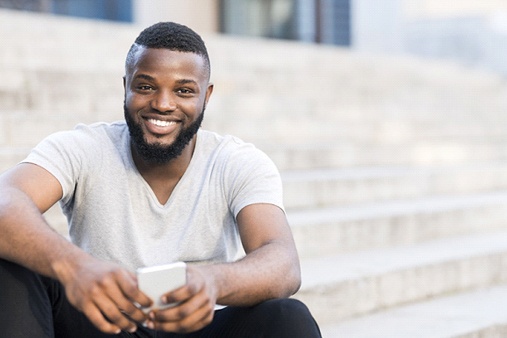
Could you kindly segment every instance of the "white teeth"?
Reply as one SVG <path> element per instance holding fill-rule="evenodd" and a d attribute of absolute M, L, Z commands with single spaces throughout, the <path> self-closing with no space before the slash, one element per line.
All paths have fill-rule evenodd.
<path fill-rule="evenodd" d="M 166 127 L 176 123 L 177 122 L 171 121 L 163 121 L 154 119 L 150 119 L 147 121 L 155 125 L 162 127 Z"/>

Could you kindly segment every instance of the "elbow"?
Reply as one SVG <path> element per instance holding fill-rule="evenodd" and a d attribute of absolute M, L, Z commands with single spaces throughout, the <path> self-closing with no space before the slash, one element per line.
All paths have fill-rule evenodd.
<path fill-rule="evenodd" d="M 302 281 L 301 274 L 300 264 L 298 259 L 294 260 L 296 261 L 291 262 L 286 273 L 284 277 L 285 282 L 284 284 L 285 286 L 281 293 L 281 298 L 286 298 L 291 296 L 298 292 L 301 286 Z"/>
<path fill-rule="evenodd" d="M 276 269 L 276 273 L 272 273 L 270 279 L 272 280 L 269 282 L 267 299 L 286 298 L 290 297 L 300 290 L 302 281 L 300 267 L 298 260 L 294 261 L 291 261 L 282 266 L 278 266 Z"/>
<path fill-rule="evenodd" d="M 292 279 L 291 286 L 291 292 L 289 296 L 291 296 L 298 292 L 301 286 L 302 282 L 301 274 L 301 270 L 298 261 L 298 263 L 293 269 L 293 271 L 291 281 Z"/>

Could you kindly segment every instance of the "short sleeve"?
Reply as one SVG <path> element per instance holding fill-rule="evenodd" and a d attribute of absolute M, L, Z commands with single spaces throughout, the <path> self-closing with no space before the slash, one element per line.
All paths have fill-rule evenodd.
<path fill-rule="evenodd" d="M 89 168 L 87 158 L 91 156 L 100 156 L 100 152 L 96 151 L 99 147 L 97 143 L 86 129 L 79 128 L 69 131 L 58 132 L 47 137 L 36 146 L 22 162 L 35 164 L 45 169 L 53 175 L 60 182 L 63 192 L 62 203 L 67 204 L 72 198 L 75 189 L 83 173 L 90 173 L 90 170 L 96 170 L 93 168 Z M 90 151 L 92 149 L 96 150 Z"/>
<path fill-rule="evenodd" d="M 251 144 L 241 142 L 233 139 L 231 142 L 240 142 L 235 150 L 230 153 L 227 161 L 226 172 L 224 176 L 226 189 L 228 196 L 229 208 L 236 217 L 241 210 L 248 205 L 262 203 L 271 204 L 275 205 L 284 210 L 283 201 L 283 191 L 281 179 L 279 172 L 272 160 L 264 153 Z"/>

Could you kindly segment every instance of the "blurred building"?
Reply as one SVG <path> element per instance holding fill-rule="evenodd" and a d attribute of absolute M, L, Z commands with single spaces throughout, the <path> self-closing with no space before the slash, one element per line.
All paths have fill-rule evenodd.
<path fill-rule="evenodd" d="M 129 22 L 133 21 L 132 0 L 101 0 L 97 1 L 77 0 L 0 0 L 0 8 L 4 8 L 56 14 L 68 15 L 73 16 L 108 20 Z"/>
<path fill-rule="evenodd" d="M 234 35 L 296 40 L 312 43 L 322 43 L 350 47 L 366 53 L 405 53 L 424 57 L 453 59 L 470 65 L 507 73 L 507 46 L 507 12 L 507 1 L 503 0 L 282 0 L 190 0 L 184 1 L 164 0 L 46 0 L 0 0 L 0 7 L 131 23 L 146 26 L 158 21 L 170 20 L 186 24 L 201 33 L 221 33 Z"/>
<path fill-rule="evenodd" d="M 158 21 L 171 20 L 189 25 L 200 33 L 215 32 L 237 35 L 254 36 L 270 38 L 288 39 L 342 45 L 350 45 L 350 0 L 189 0 L 185 1 L 161 0 L 97 0 L 0 0 L 0 7 L 99 19 L 136 23 L 144 26 Z"/>

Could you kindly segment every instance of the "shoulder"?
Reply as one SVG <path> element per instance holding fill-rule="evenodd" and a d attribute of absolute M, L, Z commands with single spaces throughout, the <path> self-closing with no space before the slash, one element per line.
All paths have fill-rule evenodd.
<path fill-rule="evenodd" d="M 222 135 L 208 130 L 204 130 L 200 129 L 198 135 L 198 141 L 204 149 L 217 149 L 224 152 L 250 151 L 257 152 L 262 152 L 258 149 L 251 143 L 246 142 L 235 136 L 229 135 Z"/>
<path fill-rule="evenodd" d="M 61 131 L 50 135 L 37 144 L 30 153 L 27 159 L 29 161 L 35 161 L 42 158 L 52 162 L 57 161 L 69 161 L 83 163 L 88 160 L 100 158 L 105 153 L 115 152 L 117 148 L 128 142 L 123 142 L 125 134 L 128 135 L 128 129 L 125 133 L 126 127 L 120 123 L 96 123 L 91 125 L 79 124 L 72 130 Z"/>
<path fill-rule="evenodd" d="M 73 129 L 64 131 L 57 132 L 47 137 L 43 142 L 58 143 L 65 147 L 66 146 L 79 144 L 102 143 L 108 139 L 114 142 L 116 139 L 121 138 L 127 129 L 125 123 L 119 122 L 108 123 L 104 122 L 97 122 L 99 123 L 87 124 L 78 124 Z"/>
<path fill-rule="evenodd" d="M 257 148 L 254 144 L 246 142 L 237 137 L 230 135 L 221 135 L 217 133 L 205 130 L 200 130 L 198 136 L 198 150 L 200 155 L 214 162 L 214 164 L 228 169 L 234 171 L 254 170 L 262 167 L 267 168 L 271 171 L 278 171 L 272 160 L 261 150 Z"/>
<path fill-rule="evenodd" d="M 245 142 L 238 138 L 230 135 L 221 136 L 215 133 L 203 131 L 197 138 L 205 148 L 211 144 L 213 151 L 206 153 L 200 153 L 200 158 L 212 172 L 211 177 L 216 176 L 220 181 L 220 187 L 231 211 L 236 216 L 244 207 L 254 204 L 274 204 L 283 210 L 283 194 L 280 174 L 275 164 L 266 154 L 251 143 Z"/>
<path fill-rule="evenodd" d="M 242 153 L 247 154 L 263 154 L 263 152 L 257 148 L 251 143 L 246 142 L 237 137 L 230 135 L 221 135 L 215 132 L 204 130 L 200 130 L 198 136 L 198 142 L 202 150 L 209 151 L 215 151 L 219 153 L 223 156 L 238 155 Z"/>
<path fill-rule="evenodd" d="M 126 132 L 128 132 L 128 130 L 125 122 L 121 121 L 107 123 L 109 122 L 99 122 L 91 124 L 78 124 L 74 129 L 69 132 L 79 137 L 84 137 L 88 136 L 93 138 L 98 137 L 117 138 L 122 136 Z"/>

